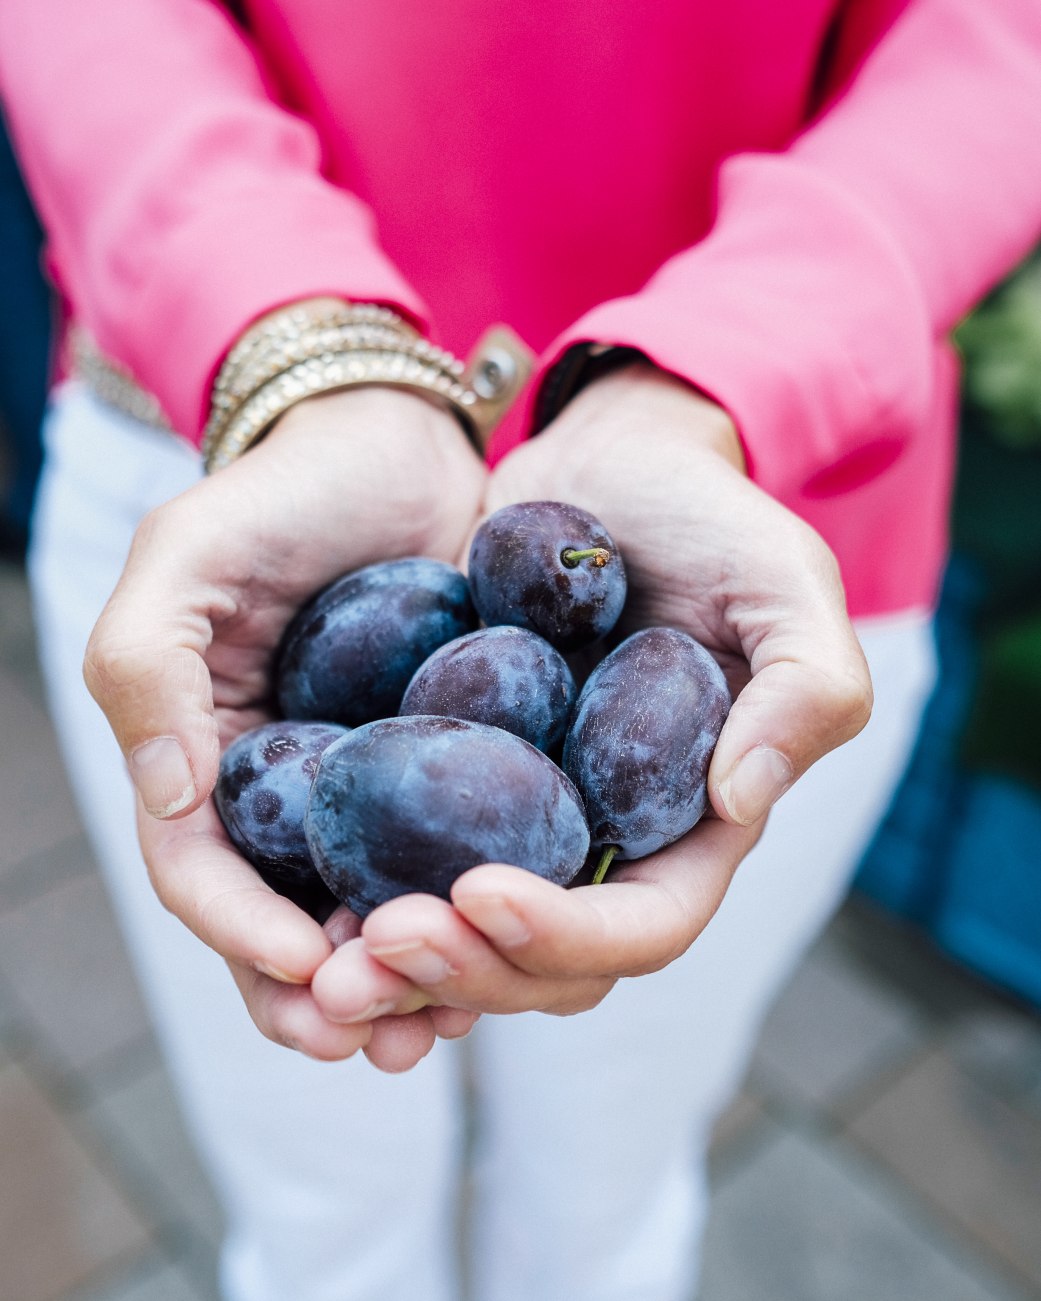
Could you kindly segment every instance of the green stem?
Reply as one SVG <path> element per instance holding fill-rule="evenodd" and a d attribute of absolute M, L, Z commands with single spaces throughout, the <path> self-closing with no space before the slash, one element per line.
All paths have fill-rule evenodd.
<path fill-rule="evenodd" d="M 603 882 L 605 876 L 619 850 L 620 847 L 616 845 L 605 845 L 599 862 L 597 868 L 593 877 L 592 884 L 597 885 Z"/>
<path fill-rule="evenodd" d="M 609 549 L 602 547 L 594 547 L 582 550 L 578 550 L 571 548 L 567 548 L 561 552 L 561 561 L 567 568 L 575 568 L 582 561 L 587 559 L 591 560 L 596 568 L 602 568 L 607 565 L 611 558 L 612 553 Z"/>

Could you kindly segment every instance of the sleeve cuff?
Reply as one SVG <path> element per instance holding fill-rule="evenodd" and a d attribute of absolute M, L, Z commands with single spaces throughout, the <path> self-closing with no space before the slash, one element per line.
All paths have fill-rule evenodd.
<path fill-rule="evenodd" d="M 641 293 L 597 306 L 555 341 L 545 356 L 533 409 L 537 428 L 561 406 L 560 393 L 585 381 L 578 346 L 609 343 L 639 353 L 725 408 L 740 432 L 750 475 L 774 496 L 785 498 L 803 490 L 823 496 L 850 488 L 892 462 L 930 408 L 932 339 L 925 307 L 912 275 L 884 230 L 837 187 L 792 157 L 750 156 L 733 160 L 723 171 L 720 221 L 704 242 L 670 260 Z"/>

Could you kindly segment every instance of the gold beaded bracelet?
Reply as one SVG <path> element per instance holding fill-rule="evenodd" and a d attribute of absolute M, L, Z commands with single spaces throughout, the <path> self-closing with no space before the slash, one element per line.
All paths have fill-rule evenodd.
<path fill-rule="evenodd" d="M 272 314 L 246 332 L 230 351 L 215 382 L 210 416 L 201 447 L 208 474 L 231 463 L 261 438 L 284 412 L 306 397 L 363 385 L 388 384 L 438 399 L 459 419 L 468 435 L 480 447 L 475 411 L 482 398 L 463 381 L 464 363 L 425 340 L 391 309 L 369 304 L 322 305 L 300 304 Z"/>
<path fill-rule="evenodd" d="M 358 349 L 312 357 L 294 365 L 266 382 L 249 397 L 234 414 L 217 439 L 204 449 L 204 461 L 207 472 L 211 473 L 229 464 L 259 440 L 275 421 L 291 407 L 308 397 L 365 385 L 389 385 L 441 399 L 461 419 L 467 433 L 477 443 L 477 426 L 470 413 L 479 400 L 477 394 L 440 366 L 403 349 L 378 351 Z"/>
<path fill-rule="evenodd" d="M 250 352 L 247 358 L 225 377 L 219 390 L 215 385 L 212 402 L 213 412 L 223 414 L 232 411 L 263 384 L 291 366 L 318 355 L 360 349 L 394 347 L 400 343 L 403 336 L 391 327 L 351 324 L 308 329 L 292 339 L 284 341 L 270 340 Z"/>

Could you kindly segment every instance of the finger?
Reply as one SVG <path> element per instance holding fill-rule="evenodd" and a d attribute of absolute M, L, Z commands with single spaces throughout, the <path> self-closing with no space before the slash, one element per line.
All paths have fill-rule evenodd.
<path fill-rule="evenodd" d="M 436 1033 L 439 1038 L 450 1040 L 466 1037 L 480 1018 L 479 1013 L 453 1007 L 432 1005 L 427 1009 Z"/>
<path fill-rule="evenodd" d="M 324 931 L 329 939 L 333 949 L 337 949 L 349 941 L 358 937 L 361 932 L 361 919 L 345 905 L 340 905 L 322 923 Z"/>
<path fill-rule="evenodd" d="M 370 955 L 426 992 L 436 1002 L 475 1011 L 504 1014 L 537 1009 L 563 1015 L 585 1010 L 599 1002 L 609 990 L 613 981 L 567 972 L 560 977 L 543 978 L 520 969 L 507 960 L 449 904 L 432 896 L 415 894 L 395 899 L 375 910 L 363 923 L 363 939 Z"/>
<path fill-rule="evenodd" d="M 204 658 L 210 637 L 209 606 L 219 598 L 198 586 L 185 554 L 185 539 L 192 531 L 181 529 L 179 511 L 171 503 L 148 516 L 139 527 L 123 575 L 90 636 L 83 672 L 89 690 L 105 714 L 127 760 L 129 771 L 146 809 L 155 818 L 168 818 L 197 807 L 213 788 L 219 759 L 219 743 L 210 676 Z"/>
<path fill-rule="evenodd" d="M 408 979 L 382 964 L 369 953 L 361 937 L 344 942 L 319 968 L 311 981 L 312 994 L 323 1014 L 331 1021 L 348 1024 L 370 1021 L 392 1014 L 407 1015 L 419 1010 L 429 1003 L 431 997 Z"/>
<path fill-rule="evenodd" d="M 482 508 L 482 519 L 505 507 L 523 501 L 542 500 L 552 496 L 553 455 L 546 450 L 549 445 L 544 435 L 536 439 L 529 439 L 513 448 L 496 465 L 487 483 Z"/>
<path fill-rule="evenodd" d="M 372 1035 L 372 1028 L 368 1023 L 349 1026 L 335 1025 L 323 1017 L 306 986 L 287 985 L 241 965 L 232 963 L 230 968 L 251 1017 L 262 1034 L 273 1041 L 321 1061 L 336 1061 L 348 1058 L 367 1045 Z"/>
<path fill-rule="evenodd" d="M 374 1022 L 371 1027 L 371 1035 L 364 1049 L 365 1055 L 376 1068 L 386 1073 L 397 1074 L 411 1069 L 430 1052 L 437 1038 L 429 1011 L 423 1010 L 405 1016 L 385 1017 Z"/>
<path fill-rule="evenodd" d="M 211 801 L 184 819 L 162 822 L 146 816 L 139 803 L 138 829 L 142 850 L 152 883 L 161 902 L 211 948 L 232 963 L 258 970 L 288 984 L 307 984 L 333 947 L 319 924 L 289 900 L 269 888 L 249 864 L 232 849 Z"/>
<path fill-rule="evenodd" d="M 455 909 L 515 966 L 538 977 L 609 978 L 638 975 L 660 969 L 684 952 L 703 930 L 721 902 L 738 864 L 759 837 L 762 827 L 740 828 L 707 818 L 679 842 L 643 860 L 621 864 L 604 884 L 563 889 L 519 868 L 490 864 L 467 871 L 452 888 Z"/>
<path fill-rule="evenodd" d="M 756 601 L 755 607 L 730 611 L 748 654 L 752 676 L 735 701 L 719 738 L 709 772 L 709 794 L 714 808 L 721 818 L 746 826 L 758 821 L 781 795 L 819 758 L 859 733 L 871 713 L 872 689 L 867 663 L 848 618 L 838 569 L 825 545 L 807 530 L 800 562 L 789 566 L 787 582 L 779 578 L 770 601 Z"/>
<path fill-rule="evenodd" d="M 555 499 L 560 495 L 553 487 L 553 457 L 546 454 L 546 438 L 540 435 L 538 439 L 529 439 L 510 450 L 498 463 L 486 481 L 484 494 L 477 517 L 470 524 L 461 551 L 455 563 L 464 573 L 468 572 L 469 556 L 475 534 L 489 517 L 506 506 L 525 501 Z"/>
<path fill-rule="evenodd" d="M 367 953 L 363 943 L 352 936 L 349 944 L 345 942 L 316 973 L 312 983 L 312 992 L 318 1007 L 326 1018 L 336 1023 L 355 1024 L 364 1021 L 376 1022 L 393 1014 L 404 1020 L 415 1011 L 427 1007 L 436 1036 L 447 1039 L 461 1038 L 470 1032 L 479 1017 L 478 1013 L 450 1007 L 426 1006 L 430 997 L 404 978 L 378 962 Z M 353 919 L 356 935 L 360 930 L 360 922 L 352 914 L 348 914 Z"/>

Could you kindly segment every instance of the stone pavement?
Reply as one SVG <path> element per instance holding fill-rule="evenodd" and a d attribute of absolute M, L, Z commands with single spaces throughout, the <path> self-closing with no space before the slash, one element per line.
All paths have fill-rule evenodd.
<path fill-rule="evenodd" d="M 949 963 L 902 926 L 853 901 L 807 957 L 768 1022 L 742 1095 L 720 1126 L 713 1154 L 714 1199 L 701 1301 L 1028 1301 L 1041 1299 L 1041 1019 Z M 216 1301 L 215 1262 L 221 1215 L 191 1152 L 112 917 L 63 779 L 35 668 L 28 603 L 21 572 L 0 564 L 0 1298 L 4 1301 Z"/>

